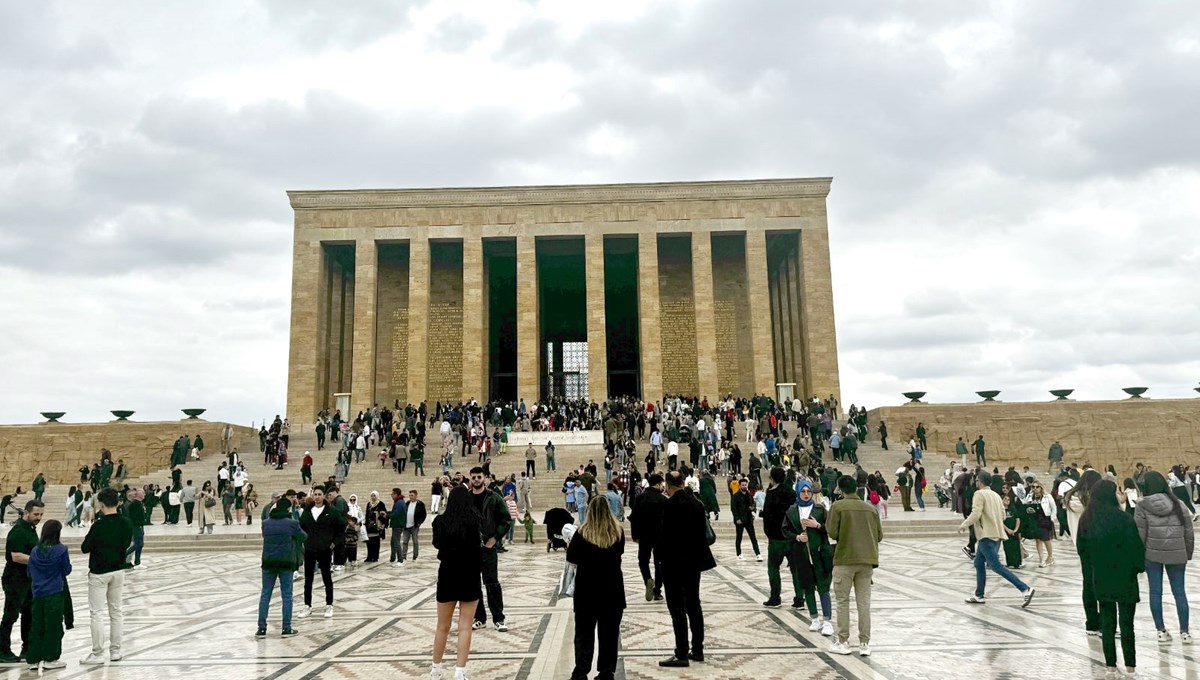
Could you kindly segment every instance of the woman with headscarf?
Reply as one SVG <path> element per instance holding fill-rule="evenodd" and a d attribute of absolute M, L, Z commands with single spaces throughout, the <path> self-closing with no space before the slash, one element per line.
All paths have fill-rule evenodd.
<path fill-rule="evenodd" d="M 826 636 L 831 636 L 834 630 L 831 620 L 832 608 L 830 594 L 833 565 L 833 551 L 830 545 L 826 528 L 827 509 L 824 504 L 815 502 L 816 490 L 808 479 L 801 479 L 795 486 L 796 500 L 786 512 L 783 524 L 783 536 L 791 542 L 793 557 L 791 561 L 792 568 L 796 570 L 811 619 L 810 632 L 820 632 Z M 819 594 L 822 615 L 818 616 L 817 602 Z M 797 600 L 793 605 L 797 609 L 801 603 Z"/>
<path fill-rule="evenodd" d="M 1168 643 L 1172 639 L 1165 627 L 1162 611 L 1163 574 L 1164 568 L 1170 584 L 1179 622 L 1181 640 L 1185 644 L 1192 642 L 1189 630 L 1189 607 L 1185 587 L 1186 564 L 1193 558 L 1195 541 L 1194 526 L 1182 502 L 1171 492 L 1165 479 L 1157 471 L 1149 471 L 1142 476 L 1143 499 L 1136 505 L 1134 516 L 1139 535 L 1145 545 L 1145 564 L 1149 585 L 1150 607 L 1159 643 Z"/>
<path fill-rule="evenodd" d="M 1139 596 L 1138 574 L 1145 570 L 1146 552 L 1133 518 L 1121 510 L 1118 504 L 1115 482 L 1103 480 L 1093 485 L 1087 507 L 1080 521 L 1076 543 L 1084 569 L 1085 583 L 1090 582 L 1099 605 L 1102 645 L 1109 678 L 1118 678 L 1115 637 L 1119 621 L 1122 652 L 1127 674 L 1132 677 L 1136 672 L 1136 659 L 1134 629 L 1134 615 Z"/>
<path fill-rule="evenodd" d="M 381 541 L 385 533 L 388 521 L 388 510 L 386 506 L 381 500 L 377 491 L 371 491 L 369 500 L 365 510 L 364 525 L 367 536 L 366 544 L 367 548 L 367 553 L 364 563 L 378 562 Z"/>
<path fill-rule="evenodd" d="M 1092 468 L 1083 473 L 1079 481 L 1062 495 L 1062 502 L 1066 510 L 1071 535 L 1076 544 L 1080 559 L 1083 576 L 1082 583 L 1082 597 L 1085 616 L 1085 628 L 1088 635 L 1099 636 L 1101 625 L 1100 615 L 1092 575 L 1094 570 L 1090 562 L 1092 554 L 1079 551 L 1079 524 L 1091 500 L 1094 487 L 1102 481 L 1101 474 Z"/>

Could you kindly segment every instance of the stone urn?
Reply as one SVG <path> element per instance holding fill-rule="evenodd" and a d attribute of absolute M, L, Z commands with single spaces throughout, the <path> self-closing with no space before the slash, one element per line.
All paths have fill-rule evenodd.
<path fill-rule="evenodd" d="M 136 411 L 128 410 L 113 410 L 109 412 L 116 417 L 117 421 L 121 422 L 128 421 L 128 418 L 133 415 Z"/>
<path fill-rule="evenodd" d="M 194 420 L 199 419 L 198 417 L 206 411 L 206 409 L 200 408 L 187 408 L 185 409 L 181 409 L 184 414 L 187 415 L 189 420 Z"/>
<path fill-rule="evenodd" d="M 902 395 L 910 400 L 906 403 L 921 403 L 920 400 L 922 397 L 926 395 L 926 392 L 906 392 Z"/>
<path fill-rule="evenodd" d="M 1192 389 L 1197 392 L 1200 393 L 1200 387 L 1196 387 Z"/>
<path fill-rule="evenodd" d="M 984 391 L 977 391 L 976 394 L 982 398 L 986 402 L 995 402 L 995 397 L 1000 394 L 1000 390 L 986 390 Z"/>
<path fill-rule="evenodd" d="M 1141 398 L 1144 393 L 1148 391 L 1148 387 L 1125 387 L 1127 388 L 1122 388 L 1124 392 L 1130 395 L 1130 398 Z"/>
<path fill-rule="evenodd" d="M 60 421 L 58 419 L 64 416 L 66 412 L 42 412 L 39 414 L 46 418 L 46 423 L 57 423 Z"/>
<path fill-rule="evenodd" d="M 1056 389 L 1048 391 L 1059 400 L 1068 400 L 1068 396 L 1074 392 L 1074 389 Z"/>

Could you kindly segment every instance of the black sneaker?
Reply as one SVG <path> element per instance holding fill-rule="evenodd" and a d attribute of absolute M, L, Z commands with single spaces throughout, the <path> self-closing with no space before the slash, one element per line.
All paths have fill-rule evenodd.
<path fill-rule="evenodd" d="M 675 656 L 673 656 L 668 659 L 659 662 L 659 667 L 688 667 L 690 663 L 687 658 L 681 659 Z"/>
<path fill-rule="evenodd" d="M 0 663 L 11 664 L 20 662 L 20 658 L 10 652 L 4 652 L 0 654 Z"/>
<path fill-rule="evenodd" d="M 968 548 L 963 546 L 962 551 L 968 558 L 973 560 L 976 554 Z"/>
<path fill-rule="evenodd" d="M 770 599 L 762 603 L 764 607 L 769 608 L 777 608 L 781 607 L 781 600 Z"/>
<path fill-rule="evenodd" d="M 704 662 L 705 658 L 703 652 L 694 652 L 688 654 L 688 659 L 692 661 L 700 662 Z"/>
<path fill-rule="evenodd" d="M 796 599 L 794 599 L 791 608 L 797 610 L 802 610 L 804 606 L 803 601 Z"/>
<path fill-rule="evenodd" d="M 265 638 L 267 634 L 267 630 L 264 628 L 258 628 L 255 634 L 256 639 L 260 639 Z"/>
<path fill-rule="evenodd" d="M 288 629 L 283 630 L 281 636 L 284 637 L 291 637 L 297 635 L 298 631 L 289 627 Z"/>

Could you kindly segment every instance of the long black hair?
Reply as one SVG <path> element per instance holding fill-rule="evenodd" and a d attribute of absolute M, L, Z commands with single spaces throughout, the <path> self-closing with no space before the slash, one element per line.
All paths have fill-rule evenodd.
<path fill-rule="evenodd" d="M 1087 506 L 1080 519 L 1079 526 L 1079 533 L 1103 533 L 1116 528 L 1121 521 L 1131 521 L 1127 513 L 1120 510 L 1119 504 L 1116 496 L 1117 488 L 1115 482 L 1108 480 L 1102 480 L 1094 485 L 1090 490 L 1090 497 L 1087 502 Z"/>
<path fill-rule="evenodd" d="M 1141 491 L 1144 499 L 1149 496 L 1159 494 L 1165 495 L 1173 505 L 1176 514 L 1180 521 L 1182 526 L 1186 527 L 1191 521 L 1189 514 L 1181 501 L 1171 490 L 1168 483 L 1161 473 L 1152 470 L 1145 472 L 1142 476 Z"/>
<path fill-rule="evenodd" d="M 43 523 L 40 540 L 37 546 L 38 548 L 47 549 L 53 546 L 61 544 L 61 537 L 62 523 L 57 520 L 51 519 Z"/>
<path fill-rule="evenodd" d="M 475 510 L 471 492 L 464 486 L 457 486 L 452 489 L 447 498 L 446 504 L 440 516 L 440 524 L 442 529 L 447 535 L 465 538 L 470 537 L 479 537 L 481 533 L 481 522 L 478 512 Z"/>
<path fill-rule="evenodd" d="M 1102 481 L 1102 477 L 1099 472 L 1093 469 L 1086 470 L 1076 484 L 1064 494 L 1062 501 L 1065 508 L 1073 497 L 1078 496 L 1081 504 L 1086 507 L 1090 505 L 1095 486 Z"/>

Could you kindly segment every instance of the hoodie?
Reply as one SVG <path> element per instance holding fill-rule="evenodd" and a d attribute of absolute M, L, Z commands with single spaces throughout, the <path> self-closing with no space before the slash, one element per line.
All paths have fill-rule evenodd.
<path fill-rule="evenodd" d="M 1176 565 L 1185 564 L 1192 558 L 1194 549 L 1194 527 L 1191 521 L 1181 521 L 1188 518 L 1185 507 L 1183 513 L 1177 512 L 1176 505 L 1180 501 L 1164 493 L 1157 493 L 1143 498 L 1135 507 L 1134 518 L 1139 534 L 1145 546 L 1146 560 L 1168 565 Z M 1185 515 L 1181 520 L 1180 514 Z"/>
<path fill-rule="evenodd" d="M 32 580 L 32 593 L 35 598 L 44 597 L 61 593 L 64 589 L 65 578 L 72 570 L 67 547 L 61 544 L 50 546 L 37 546 L 30 552 L 28 570 Z"/>

